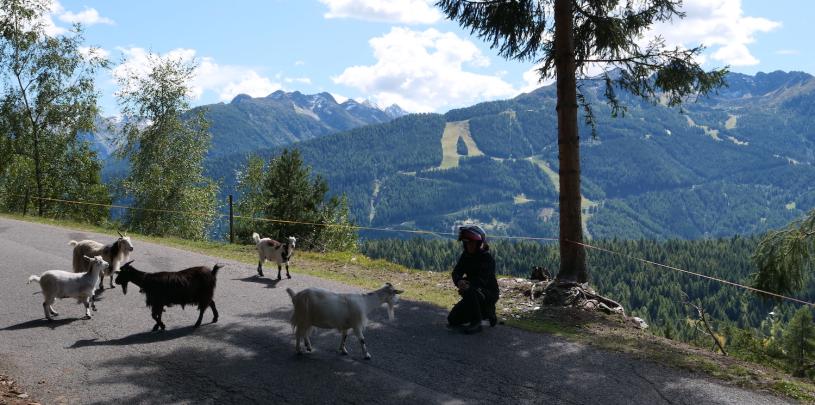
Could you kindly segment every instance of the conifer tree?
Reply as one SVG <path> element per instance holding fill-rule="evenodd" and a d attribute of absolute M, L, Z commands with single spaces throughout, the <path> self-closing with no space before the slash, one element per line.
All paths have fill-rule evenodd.
<path fill-rule="evenodd" d="M 811 310 L 808 306 L 804 306 L 797 311 L 787 325 L 784 331 L 783 342 L 785 351 L 796 376 L 803 376 L 807 367 L 808 362 L 812 359 L 815 352 L 815 327 Z"/>
<path fill-rule="evenodd" d="M 658 36 L 643 46 L 643 36 L 652 24 L 683 17 L 680 0 L 649 0 L 624 2 L 601 0 L 440 0 L 436 3 L 447 16 L 489 43 L 505 58 L 538 63 L 540 78 L 556 78 L 559 162 L 560 208 L 560 269 L 557 278 L 562 281 L 586 282 L 588 278 L 585 250 L 580 244 L 583 240 L 583 222 L 581 209 L 580 164 L 578 125 L 578 109 L 582 107 L 586 121 L 594 125 L 593 113 L 585 95 L 580 92 L 577 77 L 585 77 L 590 67 L 599 66 L 604 70 L 600 77 L 605 83 L 605 97 L 615 115 L 625 111 L 617 96 L 620 90 L 651 100 L 662 98 L 671 106 L 680 104 L 689 97 L 707 93 L 723 85 L 726 68 L 705 72 L 695 60 L 703 48 L 668 47 L 664 40 Z"/>

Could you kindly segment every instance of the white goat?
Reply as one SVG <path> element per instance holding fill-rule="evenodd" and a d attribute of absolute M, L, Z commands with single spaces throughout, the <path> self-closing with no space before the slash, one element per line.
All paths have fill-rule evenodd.
<path fill-rule="evenodd" d="M 92 258 L 85 256 L 81 259 L 92 269 L 88 272 L 80 274 L 59 270 L 50 270 L 43 273 L 39 276 L 31 275 L 28 280 L 28 284 L 34 281 L 39 283 L 44 297 L 43 308 L 45 316 L 49 321 L 58 314 L 52 306 L 56 298 L 76 298 L 79 303 L 83 303 L 86 309 L 85 319 L 91 319 L 90 307 L 96 310 L 92 297 L 100 276 L 109 265 L 102 257 L 98 255 Z"/>
<path fill-rule="evenodd" d="M 260 238 L 259 234 L 253 232 L 252 237 L 259 255 L 259 260 L 257 270 L 259 276 L 264 276 L 262 266 L 264 260 L 275 261 L 278 267 L 278 274 L 277 279 L 281 281 L 281 264 L 285 264 L 287 278 L 291 278 L 289 271 L 289 261 L 294 253 L 296 242 L 296 238 L 289 236 L 287 243 L 282 243 L 269 238 Z"/>
<path fill-rule="evenodd" d="M 100 275 L 99 290 L 104 290 L 103 282 L 105 276 L 110 276 L 109 283 L 110 288 L 115 288 L 113 281 L 113 273 L 119 271 L 121 264 L 128 260 L 130 252 L 134 250 L 133 245 L 129 236 L 125 236 L 119 233 L 119 238 L 110 244 L 104 245 L 98 242 L 91 240 L 76 241 L 70 240 L 69 245 L 74 246 L 73 253 L 73 271 L 77 273 L 86 272 L 90 270 L 89 264 L 83 260 L 84 256 L 94 257 L 99 255 L 111 265 Z"/>
<path fill-rule="evenodd" d="M 366 345 L 363 333 L 368 321 L 367 314 L 384 303 L 387 303 L 389 319 L 393 319 L 393 307 L 402 291 L 394 288 L 390 283 L 386 283 L 382 288 L 363 294 L 341 294 L 318 288 L 308 288 L 297 293 L 289 288 L 286 289 L 292 300 L 294 308 L 291 321 L 296 337 L 296 353 L 302 354 L 300 342 L 304 340 L 307 351 L 312 352 L 312 347 L 309 336 L 313 327 L 336 329 L 342 334 L 339 350 L 344 356 L 348 354 L 345 344 L 348 332 L 351 328 L 361 344 L 366 360 L 371 358 Z"/>

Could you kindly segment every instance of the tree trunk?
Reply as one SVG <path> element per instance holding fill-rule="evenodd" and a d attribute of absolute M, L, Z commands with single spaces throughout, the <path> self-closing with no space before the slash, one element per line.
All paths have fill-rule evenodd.
<path fill-rule="evenodd" d="M 574 48 L 572 0 L 556 0 L 554 8 L 555 24 L 555 35 L 554 39 L 557 88 L 558 143 L 559 157 L 560 247 L 561 264 L 557 279 L 562 282 L 566 281 L 582 283 L 587 281 L 586 259 L 584 247 L 573 242 L 583 243 L 580 182 L 580 160 L 577 115 L 576 66 Z"/>
<path fill-rule="evenodd" d="M 36 123 L 32 120 L 32 127 L 33 139 L 34 153 L 35 173 L 37 192 L 37 198 L 38 214 L 41 218 L 43 214 L 42 171 L 41 166 L 39 144 L 39 138 Z"/>

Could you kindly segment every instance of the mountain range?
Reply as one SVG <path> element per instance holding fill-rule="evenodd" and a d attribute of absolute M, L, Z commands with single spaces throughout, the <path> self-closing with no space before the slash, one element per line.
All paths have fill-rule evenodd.
<path fill-rule="evenodd" d="M 351 98 L 339 104 L 331 94 L 325 92 L 311 95 L 302 94 L 298 91 L 288 92 L 278 90 L 266 97 L 254 98 L 244 94 L 236 96 L 231 102 L 207 105 L 193 109 L 190 113 L 195 113 L 200 109 L 204 109 L 206 117 L 211 122 L 212 145 L 209 157 L 214 158 L 227 154 L 247 152 L 303 141 L 354 128 L 371 124 L 383 123 L 406 114 L 397 104 L 381 109 L 368 102 L 359 103 Z"/>
<path fill-rule="evenodd" d="M 587 125 L 581 125 L 582 183 L 586 232 L 592 238 L 704 238 L 757 233 L 786 224 L 815 206 L 815 133 L 812 115 L 815 111 L 815 78 L 803 72 L 774 72 L 752 76 L 733 73 L 726 78 L 729 86 L 708 97 L 701 97 L 677 109 L 623 94 L 619 95 L 628 107 L 623 117 L 612 118 L 610 108 L 604 104 L 602 82 L 588 80 L 581 83 L 582 93 L 592 105 L 597 122 L 595 136 Z M 332 192 L 347 194 L 355 223 L 371 227 L 416 228 L 446 232 L 462 221 L 478 221 L 495 234 L 557 236 L 557 145 L 554 86 L 546 86 L 509 100 L 489 102 L 440 114 L 410 114 L 385 123 L 370 125 L 287 145 L 301 150 L 305 161 L 328 180 Z M 224 193 L 234 192 L 234 174 L 245 163 L 246 153 L 239 152 L 208 166 L 211 174 L 222 180 Z M 267 158 L 279 153 L 281 147 L 251 151 Z"/>

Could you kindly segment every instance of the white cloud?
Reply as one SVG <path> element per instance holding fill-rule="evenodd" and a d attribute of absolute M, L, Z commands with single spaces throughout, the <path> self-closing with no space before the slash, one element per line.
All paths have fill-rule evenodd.
<path fill-rule="evenodd" d="M 76 13 L 66 10 L 59 1 L 54 0 L 50 5 L 49 11 L 43 15 L 41 20 L 45 33 L 50 36 L 55 36 L 67 33 L 68 29 L 65 27 L 58 26 L 54 20 L 55 18 L 63 22 L 71 24 L 76 23 L 80 23 L 86 26 L 98 24 L 114 24 L 114 21 L 109 18 L 101 16 L 97 10 L 93 8 L 87 8 L 80 12 Z"/>
<path fill-rule="evenodd" d="M 207 92 L 211 92 L 221 101 L 227 102 L 239 94 L 247 94 L 253 97 L 262 97 L 282 88 L 281 84 L 262 75 L 252 68 L 235 65 L 219 65 L 212 57 L 202 57 L 196 58 L 196 50 L 180 48 L 172 50 L 161 56 L 186 61 L 197 59 L 198 65 L 190 85 L 190 97 L 195 100 L 199 99 Z M 139 75 L 146 75 L 151 68 L 148 50 L 134 47 L 135 48 L 118 48 L 125 58 L 125 62 L 115 67 L 112 71 L 114 78 L 124 77 L 129 72 Z"/>
<path fill-rule="evenodd" d="M 291 78 L 286 77 L 288 78 L 284 78 L 285 83 L 297 83 L 302 84 L 311 85 L 312 83 L 311 79 L 307 77 Z"/>
<path fill-rule="evenodd" d="M 780 22 L 770 20 L 765 18 L 745 16 L 741 6 L 742 0 L 684 0 L 682 9 L 686 14 L 685 19 L 676 19 L 671 23 L 663 23 L 657 24 L 653 27 L 652 34 L 661 34 L 668 44 L 679 45 L 690 47 L 702 44 L 708 47 L 710 59 L 733 66 L 757 65 L 760 61 L 751 54 L 748 45 L 755 42 L 755 34 L 763 32 L 769 32 L 781 26 Z"/>
<path fill-rule="evenodd" d="M 336 83 L 355 88 L 380 105 L 386 106 L 395 103 L 410 111 L 436 111 L 454 106 L 468 105 L 477 102 L 514 96 L 519 92 L 499 77 L 465 71 L 465 67 L 487 67 L 490 62 L 473 43 L 452 33 L 445 33 L 432 29 L 420 31 L 394 27 L 388 34 L 368 40 L 378 62 L 369 66 L 350 66 L 332 80 Z"/>
<path fill-rule="evenodd" d="M 442 16 L 434 7 L 435 0 L 318 0 L 329 8 L 328 12 L 324 14 L 325 18 L 354 18 L 363 20 L 409 24 L 431 24 L 440 20 Z"/>
<path fill-rule="evenodd" d="M 98 24 L 104 24 L 113 25 L 114 23 L 112 19 L 106 17 L 102 17 L 96 9 L 92 8 L 86 8 L 84 11 L 77 13 L 66 11 L 58 16 L 59 20 L 69 23 L 80 23 L 87 26 Z"/>
<path fill-rule="evenodd" d="M 89 59 L 97 57 L 109 60 L 110 52 L 102 48 L 94 47 L 79 47 L 79 52 L 85 59 Z"/>
<path fill-rule="evenodd" d="M 775 52 L 775 53 L 781 55 L 799 55 L 800 53 L 800 51 L 796 49 L 780 49 Z"/>

